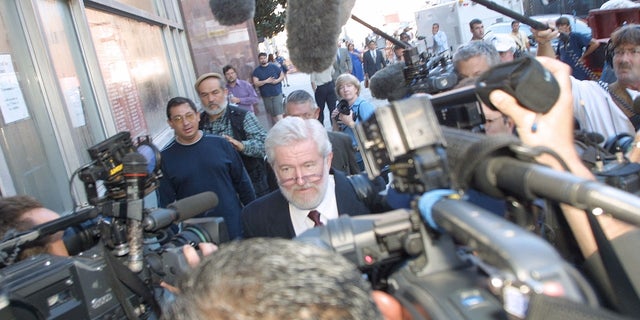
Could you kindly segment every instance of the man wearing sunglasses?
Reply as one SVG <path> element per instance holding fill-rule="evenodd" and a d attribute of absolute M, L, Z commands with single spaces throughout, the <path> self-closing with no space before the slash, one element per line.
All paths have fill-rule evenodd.
<path fill-rule="evenodd" d="M 229 235 L 232 239 L 241 237 L 242 233 L 240 219 L 240 214 L 242 207 L 255 199 L 255 193 L 250 179 L 239 155 L 231 144 L 225 138 L 210 134 L 204 134 L 198 127 L 200 116 L 193 101 L 187 98 L 175 97 L 170 100 L 167 105 L 167 122 L 175 132 L 175 139 L 165 146 L 161 152 L 163 177 L 160 181 L 159 196 L 159 205 L 164 208 L 174 201 L 206 191 L 212 191 L 217 194 L 219 201 L 218 206 L 200 215 L 205 217 L 214 216 L 224 218 L 229 231 Z"/>

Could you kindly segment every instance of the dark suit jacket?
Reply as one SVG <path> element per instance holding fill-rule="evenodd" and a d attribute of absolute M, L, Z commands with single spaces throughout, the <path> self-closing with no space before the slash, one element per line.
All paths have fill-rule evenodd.
<path fill-rule="evenodd" d="M 374 62 L 370 49 L 363 54 L 363 66 L 365 74 L 370 78 L 379 70 L 386 66 L 386 60 L 381 50 L 376 49 L 376 58 Z"/>
<path fill-rule="evenodd" d="M 333 156 L 331 167 L 347 174 L 350 175 L 361 173 L 355 158 L 355 152 L 353 148 L 351 139 L 346 133 L 338 132 L 328 131 L 328 136 L 332 146 Z"/>
<path fill-rule="evenodd" d="M 279 189 L 253 201 L 242 210 L 241 217 L 244 233 L 244 238 L 261 237 L 275 237 L 291 239 L 296 236 L 290 217 L 288 203 Z M 351 184 L 344 173 L 332 169 L 335 182 L 335 194 L 339 214 L 357 215 L 370 214 L 369 209 L 358 198 Z"/>

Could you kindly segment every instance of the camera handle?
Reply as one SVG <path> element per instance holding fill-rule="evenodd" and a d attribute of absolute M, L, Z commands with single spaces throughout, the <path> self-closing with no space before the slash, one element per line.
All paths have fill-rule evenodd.
<path fill-rule="evenodd" d="M 128 318 L 133 319 L 139 318 L 130 302 L 127 298 L 122 286 L 125 285 L 132 291 L 139 296 L 143 298 L 143 300 L 149 304 L 153 312 L 159 316 L 162 312 L 160 307 L 152 292 L 147 287 L 141 279 L 127 267 L 126 267 L 120 262 L 109 252 L 105 250 L 107 244 L 103 243 L 99 246 L 103 257 L 105 258 L 106 269 L 110 283 L 118 300 L 122 305 Z"/>

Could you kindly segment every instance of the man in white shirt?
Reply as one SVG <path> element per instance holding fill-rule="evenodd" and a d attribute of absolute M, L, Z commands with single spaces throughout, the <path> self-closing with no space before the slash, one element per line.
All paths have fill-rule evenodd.
<path fill-rule="evenodd" d="M 432 49 L 434 54 L 440 54 L 444 52 L 449 49 L 449 47 L 447 37 L 445 33 L 439 29 L 439 24 L 435 22 L 432 26 L 433 42 L 434 43 Z"/>
<path fill-rule="evenodd" d="M 291 238 L 319 224 L 326 224 L 328 220 L 337 218 L 339 214 L 359 215 L 371 213 L 369 209 L 360 199 L 344 173 L 330 169 L 333 155 L 326 129 L 316 120 L 296 117 L 287 117 L 274 125 L 269 132 L 265 141 L 267 158 L 275 173 L 279 189 L 252 202 L 243 209 L 241 216 L 245 238 L 260 237 L 270 237 Z M 319 212 L 319 221 L 314 221 L 311 212 Z"/>

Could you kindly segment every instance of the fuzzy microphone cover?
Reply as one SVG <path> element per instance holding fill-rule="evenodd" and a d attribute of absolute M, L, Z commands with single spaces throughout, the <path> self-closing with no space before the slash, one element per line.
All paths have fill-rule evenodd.
<path fill-rule="evenodd" d="M 221 25 L 230 26 L 240 24 L 254 17 L 255 9 L 255 0 L 209 0 L 210 7 L 215 18 Z"/>

